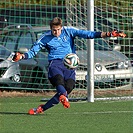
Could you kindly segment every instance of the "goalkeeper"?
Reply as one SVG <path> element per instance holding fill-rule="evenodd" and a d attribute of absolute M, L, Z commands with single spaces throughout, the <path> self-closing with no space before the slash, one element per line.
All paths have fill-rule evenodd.
<path fill-rule="evenodd" d="M 55 17 L 50 23 L 50 28 L 51 30 L 41 36 L 41 38 L 34 43 L 30 50 L 26 53 L 22 54 L 18 52 L 14 55 L 13 60 L 14 61 L 16 62 L 22 59 L 26 59 L 33 58 L 44 46 L 48 51 L 48 58 L 49 64 L 48 73 L 48 77 L 52 85 L 56 87 L 57 92 L 46 104 L 40 105 L 36 108 L 33 108 L 28 111 L 28 114 L 32 115 L 41 113 L 52 107 L 60 102 L 63 104 L 64 108 L 69 108 L 70 104 L 68 100 L 68 96 L 74 88 L 75 84 L 75 72 L 74 68 L 73 70 L 68 69 L 64 66 L 63 59 L 65 55 L 71 53 L 75 53 L 75 49 L 74 40 L 76 36 L 87 39 L 100 38 L 109 37 L 113 36 L 114 37 L 125 37 L 126 35 L 127 34 L 116 32 L 118 31 L 106 32 L 100 32 L 92 31 L 82 30 L 72 27 L 62 26 L 62 22 L 61 18 L 57 17 Z"/>

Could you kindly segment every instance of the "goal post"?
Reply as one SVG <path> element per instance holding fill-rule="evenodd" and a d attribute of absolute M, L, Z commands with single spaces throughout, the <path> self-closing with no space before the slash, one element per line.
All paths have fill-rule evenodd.
<path fill-rule="evenodd" d="M 88 39 L 87 42 L 87 67 L 88 65 L 87 74 L 88 75 L 87 78 L 88 76 L 87 81 L 87 89 L 88 93 L 87 94 L 87 98 L 89 102 L 94 102 L 94 39 Z M 87 29 L 91 31 L 94 31 L 94 0 L 87 0 L 87 8 L 88 6 L 87 11 Z"/>

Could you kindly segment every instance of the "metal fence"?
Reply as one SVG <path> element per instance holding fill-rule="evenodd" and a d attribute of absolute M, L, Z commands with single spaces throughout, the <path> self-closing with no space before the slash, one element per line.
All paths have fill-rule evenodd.
<path fill-rule="evenodd" d="M 97 40 L 95 42 L 95 56 L 94 60 L 95 64 L 94 66 L 95 72 L 94 71 L 95 86 L 95 97 L 106 97 L 105 95 L 121 96 L 126 95 L 130 95 L 132 91 L 133 81 L 133 26 L 133 4 L 131 0 L 124 1 L 116 0 L 110 2 L 107 0 L 100 0 L 102 1 L 95 0 L 94 15 L 94 29 L 97 31 L 111 31 L 115 29 L 123 31 L 128 35 L 125 39 L 109 38 L 111 39 Z M 1 46 L 3 46 L 14 52 L 20 50 L 21 47 L 28 49 L 31 47 L 34 42 L 38 39 L 41 34 L 49 29 L 49 23 L 52 18 L 56 16 L 61 17 L 64 25 L 69 25 L 77 27 L 82 29 L 86 29 L 88 24 L 87 21 L 87 0 L 68 0 L 56 1 L 52 0 L 48 1 L 17 1 L 17 0 L 13 2 L 5 0 L 0 2 L 0 40 Z M 47 78 L 47 52 L 44 50 L 40 51 L 37 57 L 34 58 L 27 61 L 21 61 L 18 63 L 13 63 L 10 61 L 5 61 L 9 63 L 3 65 L 3 61 L 7 59 L 6 51 L 3 55 L 4 48 L 0 47 L 1 51 L 1 55 L 0 76 L 0 81 L 1 89 L 9 89 L 44 90 L 52 90 L 56 89 L 52 87 Z M 80 58 L 83 63 L 78 66 L 76 79 L 77 80 L 74 92 L 69 97 L 75 97 L 86 98 L 87 92 L 86 88 L 87 86 L 87 62 L 85 53 L 87 52 L 86 47 L 86 40 L 77 38 L 75 41 Z M 107 45 L 113 50 L 107 51 L 99 46 L 102 45 Z M 99 72 L 100 65 L 103 71 Z"/>

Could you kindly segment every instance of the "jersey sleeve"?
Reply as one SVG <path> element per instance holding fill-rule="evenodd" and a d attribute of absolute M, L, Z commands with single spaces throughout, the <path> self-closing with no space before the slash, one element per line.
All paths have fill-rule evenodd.
<path fill-rule="evenodd" d="M 79 29 L 73 27 L 69 27 L 68 29 L 71 35 L 74 37 L 78 36 L 79 37 L 87 39 L 100 38 L 101 38 L 101 32 L 91 31 Z"/>
<path fill-rule="evenodd" d="M 47 46 L 46 45 L 45 41 L 45 37 L 43 37 L 41 38 L 33 44 L 33 45 L 30 50 L 26 53 L 24 53 L 25 57 L 25 59 L 33 58 L 42 48 L 43 47 Z"/>

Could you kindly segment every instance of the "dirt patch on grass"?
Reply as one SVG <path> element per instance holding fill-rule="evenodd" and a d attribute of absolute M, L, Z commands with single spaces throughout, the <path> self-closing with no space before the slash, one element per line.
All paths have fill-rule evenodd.
<path fill-rule="evenodd" d="M 19 97 L 32 96 L 53 96 L 55 92 L 51 92 L 53 91 L 49 92 L 31 92 L 19 91 L 21 92 L 17 91 L 0 91 L 0 97 Z"/>
<path fill-rule="evenodd" d="M 19 91 L 7 91 L 3 90 L 5 91 L 0 91 L 0 97 L 18 97 L 33 96 L 46 96 L 51 97 L 56 93 L 53 91 L 46 92 L 48 91 L 42 92 L 35 92 Z M 95 90 L 94 94 L 96 98 L 97 97 L 105 97 L 120 96 L 133 96 L 133 89 L 129 90 Z M 87 97 L 87 90 L 73 90 L 69 96 L 70 97 Z"/>

